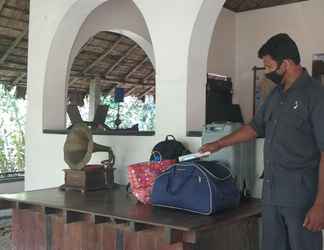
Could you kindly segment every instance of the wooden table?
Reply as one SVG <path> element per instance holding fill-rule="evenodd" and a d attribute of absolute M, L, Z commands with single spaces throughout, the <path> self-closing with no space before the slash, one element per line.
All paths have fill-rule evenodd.
<path fill-rule="evenodd" d="M 97 191 L 83 194 L 76 191 L 62 191 L 56 188 L 11 194 L 0 195 L 0 209 L 13 208 L 12 238 L 15 249 L 20 250 L 25 249 L 32 250 L 45 249 L 50 250 L 55 249 L 74 250 L 105 250 L 190 250 L 194 249 L 205 250 L 258 250 L 258 218 L 261 214 L 261 201 L 254 199 L 242 202 L 238 209 L 227 211 L 221 214 L 210 216 L 195 215 L 186 212 L 144 205 L 136 202 L 133 197 L 126 192 L 125 187 L 116 185 L 112 190 Z"/>

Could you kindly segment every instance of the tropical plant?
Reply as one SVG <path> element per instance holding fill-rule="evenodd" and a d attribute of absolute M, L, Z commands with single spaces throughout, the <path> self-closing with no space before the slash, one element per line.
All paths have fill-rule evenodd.
<path fill-rule="evenodd" d="M 155 108 L 154 97 L 152 96 L 146 96 L 144 101 L 135 97 L 129 96 L 124 98 L 124 102 L 120 103 L 120 118 L 122 122 L 119 128 L 129 128 L 137 124 L 140 131 L 154 131 Z M 117 117 L 118 107 L 118 103 L 114 102 L 114 98 L 111 96 L 101 97 L 101 103 L 109 106 L 108 113 L 106 119 L 105 124 L 112 129 L 116 129 L 115 121 Z M 84 101 L 84 106 L 80 107 L 79 108 L 82 119 L 85 121 L 90 120 L 88 119 L 89 113 L 89 101 L 87 97 Z M 67 119 L 67 126 L 71 125 L 70 119 Z"/>
<path fill-rule="evenodd" d="M 15 88 L 10 89 L 6 88 L 4 84 L 0 84 L 0 173 L 24 171 L 25 163 L 25 132 L 26 110 L 26 101 L 22 99 L 16 99 L 15 94 Z"/>
<path fill-rule="evenodd" d="M 124 98 L 124 102 L 120 103 L 120 118 L 122 122 L 119 128 L 129 128 L 134 125 L 138 124 L 139 130 L 142 131 L 153 131 L 154 129 L 155 109 L 155 105 L 153 96 L 146 96 L 144 101 L 133 96 L 129 96 Z M 102 98 L 102 103 L 109 106 L 108 114 L 105 123 L 111 128 L 116 128 L 115 123 L 114 123 L 116 119 L 118 110 L 118 103 L 114 102 L 114 98 L 110 96 Z"/>

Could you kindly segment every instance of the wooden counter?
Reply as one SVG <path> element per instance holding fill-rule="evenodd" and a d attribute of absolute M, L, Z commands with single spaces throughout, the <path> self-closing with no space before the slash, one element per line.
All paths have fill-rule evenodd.
<path fill-rule="evenodd" d="M 180 250 L 198 249 L 205 250 L 258 250 L 258 219 L 261 213 L 261 201 L 253 199 L 242 203 L 238 209 L 228 211 L 224 213 L 211 216 L 196 215 L 180 211 L 140 204 L 130 195 L 126 193 L 125 186 L 117 186 L 111 190 L 91 192 L 83 194 L 76 191 L 61 191 L 57 189 L 48 189 L 4 195 L 0 195 L 0 209 L 13 208 L 13 216 L 12 237 L 15 249 L 45 249 L 49 250 L 54 249 L 78 250 L 82 249 L 91 250 L 102 249 L 121 250 L 125 249 L 136 250 L 169 250 L 173 249 Z"/>

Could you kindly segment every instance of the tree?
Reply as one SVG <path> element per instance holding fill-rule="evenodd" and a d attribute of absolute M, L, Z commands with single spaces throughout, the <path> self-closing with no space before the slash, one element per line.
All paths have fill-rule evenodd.
<path fill-rule="evenodd" d="M 15 96 L 15 88 L 10 89 L 6 88 L 4 84 L 0 84 L 0 152 L 0 173 L 24 171 L 25 163 L 25 132 L 26 110 L 26 100 L 16 99 Z"/>
<path fill-rule="evenodd" d="M 120 118 L 122 122 L 119 128 L 129 128 L 136 124 L 138 124 L 140 131 L 154 131 L 155 107 L 154 99 L 151 95 L 146 97 L 144 102 L 136 97 L 129 96 L 124 98 L 124 102 L 120 103 Z M 118 104 L 114 102 L 114 98 L 110 96 L 102 98 L 102 103 L 109 106 L 108 115 L 105 122 L 111 129 L 116 127 L 114 123 L 117 116 Z"/>
<path fill-rule="evenodd" d="M 136 97 L 129 96 L 124 98 L 124 102 L 120 103 L 120 118 L 122 122 L 119 128 L 129 128 L 138 123 L 139 131 L 154 131 L 155 109 L 154 96 L 146 96 L 145 101 L 140 100 Z M 106 119 L 105 124 L 114 130 L 116 128 L 115 121 L 117 117 L 118 107 L 118 103 L 114 102 L 114 98 L 111 96 L 101 97 L 101 103 L 109 106 L 108 113 Z M 83 107 L 79 107 L 80 114 L 83 120 L 86 121 L 88 120 L 89 108 L 89 102 L 88 98 L 85 98 Z M 71 123 L 67 115 L 67 127 L 71 126 Z"/>

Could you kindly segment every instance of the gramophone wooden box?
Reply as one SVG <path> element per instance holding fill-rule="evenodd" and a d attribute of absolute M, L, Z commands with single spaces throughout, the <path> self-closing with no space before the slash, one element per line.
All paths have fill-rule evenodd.
<path fill-rule="evenodd" d="M 102 189 L 106 188 L 105 177 L 105 170 L 103 166 L 99 165 L 87 165 L 84 169 L 80 170 L 66 169 L 62 170 L 65 172 L 65 182 L 64 189 L 74 189 L 82 191 L 82 192 L 95 190 Z"/>

